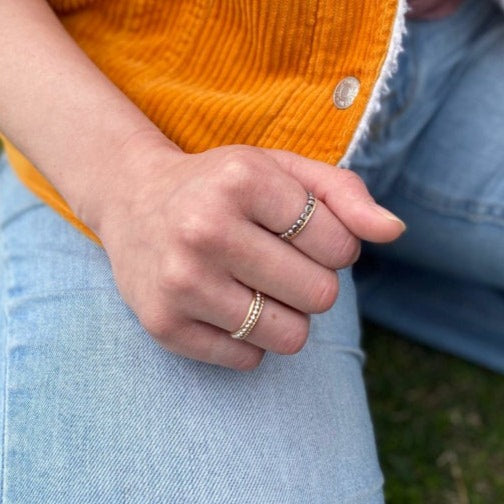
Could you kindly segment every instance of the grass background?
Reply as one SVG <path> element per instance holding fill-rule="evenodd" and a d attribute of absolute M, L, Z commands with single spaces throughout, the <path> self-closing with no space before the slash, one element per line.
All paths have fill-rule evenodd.
<path fill-rule="evenodd" d="M 388 504 L 445 504 L 504 504 L 504 377 L 461 360 L 411 343 L 388 331 L 368 323 L 364 323 L 364 347 L 367 353 L 366 378 L 372 414 L 374 421 L 380 458 L 386 481 L 385 490 Z"/>

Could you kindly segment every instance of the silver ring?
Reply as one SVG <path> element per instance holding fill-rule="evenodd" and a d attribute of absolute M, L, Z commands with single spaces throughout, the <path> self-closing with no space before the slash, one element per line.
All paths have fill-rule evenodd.
<path fill-rule="evenodd" d="M 293 225 L 286 231 L 277 235 L 285 241 L 290 241 L 301 232 L 306 225 L 309 221 L 314 212 L 317 205 L 317 200 L 314 196 L 312 192 L 307 192 L 307 201 L 303 211 L 299 217 Z"/>
<path fill-rule="evenodd" d="M 264 294 L 258 291 L 255 291 L 253 298 L 250 304 L 248 312 L 242 324 L 239 329 L 235 331 L 230 333 L 231 337 L 235 339 L 239 339 L 243 340 L 248 336 L 254 327 L 258 320 L 263 308 L 265 300 Z"/>

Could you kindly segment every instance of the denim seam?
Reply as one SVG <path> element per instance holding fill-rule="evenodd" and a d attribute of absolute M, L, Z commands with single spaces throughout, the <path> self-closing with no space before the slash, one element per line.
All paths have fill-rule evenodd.
<path fill-rule="evenodd" d="M 345 504 L 365 504 L 368 502 L 367 498 L 373 495 L 376 495 L 377 492 L 382 491 L 384 484 L 384 479 L 383 474 L 376 484 L 372 487 L 361 493 L 350 498 L 350 500 L 346 500 Z"/>
<path fill-rule="evenodd" d="M 399 178 L 396 182 L 400 189 L 403 196 L 426 208 L 434 210 L 442 215 L 463 218 L 469 221 L 476 222 L 485 222 L 500 226 L 504 226 L 504 206 L 496 204 L 485 204 L 480 201 L 464 198 L 457 198 L 451 197 L 436 190 L 429 188 L 408 180 L 404 176 Z"/>
<path fill-rule="evenodd" d="M 8 266 L 6 247 L 2 233 L 0 231 L 0 260 L 2 264 L 3 271 L 2 275 L 5 281 L 0 297 L 5 324 L 4 331 L 4 344 L 2 349 L 2 357 L 4 360 L 3 381 L 2 416 L 1 448 L 0 483 L 0 504 L 5 502 L 6 481 L 6 460 L 7 438 L 7 413 L 8 401 L 7 399 L 9 374 L 8 343 L 10 322 L 9 311 L 7 304 L 7 298 L 8 284 L 13 286 L 13 277 L 12 272 Z"/>
<path fill-rule="evenodd" d="M 45 204 L 41 202 L 37 202 L 36 206 L 32 205 L 23 209 L 7 218 L 3 221 L 1 222 L 0 227 L 0 231 L 2 231 L 6 229 L 11 222 L 23 215 L 31 211 L 35 208 L 45 207 Z"/>
<path fill-rule="evenodd" d="M 399 70 L 389 83 L 392 87 L 390 97 L 393 98 L 393 93 L 396 92 L 394 85 L 394 79 L 401 78 L 400 85 L 406 80 L 407 90 L 407 95 L 403 103 L 382 122 L 378 123 L 379 130 L 382 130 L 398 120 L 410 109 L 417 96 L 419 67 L 416 41 L 412 39 L 411 31 L 408 28 L 408 33 L 405 37 L 404 41 L 406 62 L 406 72 L 403 76 Z M 408 26 L 408 20 L 405 25 Z"/>

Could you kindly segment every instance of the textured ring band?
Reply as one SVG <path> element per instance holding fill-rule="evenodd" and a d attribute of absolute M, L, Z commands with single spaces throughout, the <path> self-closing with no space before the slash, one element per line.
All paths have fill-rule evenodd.
<path fill-rule="evenodd" d="M 310 219 L 314 212 L 317 204 L 317 200 L 314 196 L 312 192 L 307 192 L 307 202 L 302 213 L 293 225 L 286 231 L 283 233 L 277 235 L 285 241 L 289 241 L 299 234 L 306 225 Z"/>
<path fill-rule="evenodd" d="M 264 305 L 265 299 L 264 295 L 260 291 L 255 291 L 254 296 L 250 304 L 249 309 L 244 321 L 238 330 L 230 333 L 231 337 L 235 339 L 239 339 L 243 340 L 248 336 L 254 327 L 257 322 L 262 311 Z"/>

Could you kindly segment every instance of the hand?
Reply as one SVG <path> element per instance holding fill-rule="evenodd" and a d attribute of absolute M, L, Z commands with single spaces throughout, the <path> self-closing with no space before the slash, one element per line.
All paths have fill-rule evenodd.
<path fill-rule="evenodd" d="M 241 370 L 253 369 L 259 365 L 265 350 L 292 355 L 304 346 L 309 332 L 309 314 L 327 311 L 336 300 L 338 289 L 337 269 L 353 264 L 359 255 L 361 238 L 378 242 L 394 240 L 404 229 L 402 222 L 374 202 L 360 178 L 352 172 L 302 157 L 287 151 L 263 149 L 244 145 L 218 147 L 199 154 L 175 153 L 164 148 L 148 149 L 149 157 L 141 156 L 141 162 L 126 163 L 128 176 L 117 190 L 112 190 L 95 228 L 109 256 L 120 293 L 137 315 L 143 327 L 168 350 L 195 359 Z M 267 296 L 263 312 L 252 332 L 244 341 L 232 339 L 229 334 L 242 324 L 254 291 L 259 290 Z M 308 189 L 320 200 L 312 218 L 300 234 L 288 244 L 276 235 L 293 225 L 305 204 Z"/>

